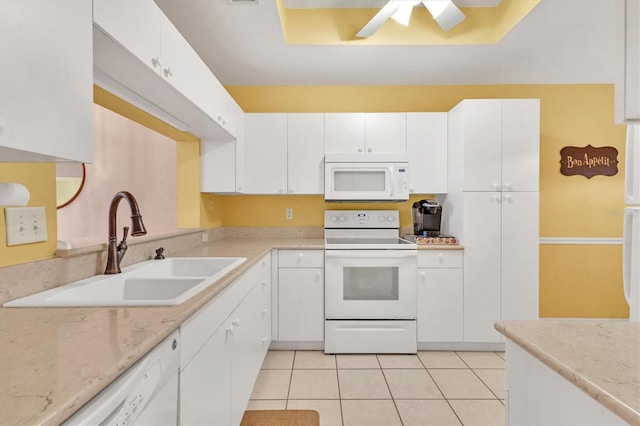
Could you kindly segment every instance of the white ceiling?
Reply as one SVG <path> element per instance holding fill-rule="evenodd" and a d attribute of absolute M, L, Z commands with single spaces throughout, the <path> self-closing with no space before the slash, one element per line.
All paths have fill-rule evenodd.
<path fill-rule="evenodd" d="M 260 0 L 258 5 L 232 5 L 226 0 L 155 0 L 224 85 L 429 85 L 613 83 L 615 76 L 615 24 L 616 0 L 543 0 L 509 33 L 496 45 L 414 46 L 365 46 L 285 45 L 274 0 Z"/>

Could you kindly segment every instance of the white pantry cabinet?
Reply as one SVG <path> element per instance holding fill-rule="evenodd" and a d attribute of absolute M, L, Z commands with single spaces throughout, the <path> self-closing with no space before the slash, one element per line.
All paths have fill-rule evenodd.
<path fill-rule="evenodd" d="M 230 140 L 233 135 L 229 130 L 234 126 L 225 124 L 227 114 L 222 112 L 220 108 L 209 108 L 209 96 L 223 96 L 217 91 L 210 88 L 219 84 L 213 75 L 205 72 L 202 68 L 203 63 L 189 44 L 159 8 L 153 0 L 122 1 L 118 0 L 93 0 L 94 10 L 93 50 L 94 82 L 98 85 L 173 126 L 205 139 L 221 139 Z M 228 99 L 226 95 L 220 105 L 228 105 Z"/>
<path fill-rule="evenodd" d="M 443 203 L 443 232 L 455 236 L 465 248 L 464 273 L 464 342 L 493 343 L 503 340 L 492 326 L 497 319 L 538 319 L 539 266 L 539 100 L 533 99 L 464 100 L 448 113 L 448 191 Z"/>
<path fill-rule="evenodd" d="M 85 162 L 93 162 L 93 148 L 92 15 L 91 2 L 71 0 L 35 0 L 31 1 L 1 0 L 0 5 L 0 162 L 47 162 L 67 160 Z"/>
<path fill-rule="evenodd" d="M 538 99 L 473 99 L 463 101 L 450 111 L 448 123 L 450 141 L 456 147 L 449 153 L 454 161 L 449 163 L 449 185 L 449 191 L 539 191 L 539 111 L 540 105 Z M 459 175 L 452 179 L 451 174 Z"/>
<path fill-rule="evenodd" d="M 278 250 L 278 335 L 277 340 L 288 342 L 323 342 L 324 335 L 324 252 L 320 250 Z"/>
<path fill-rule="evenodd" d="M 252 267 L 181 326 L 183 346 L 180 375 L 180 423 L 192 425 L 239 425 L 260 368 L 270 344 L 270 311 L 271 305 L 270 296 L 270 255 L 267 255 Z"/>
<path fill-rule="evenodd" d="M 464 277 L 464 342 L 500 342 L 500 336 L 492 326 L 497 319 L 538 319 L 539 258 L 538 192 L 466 192 L 463 196 L 463 203 L 459 206 L 463 212 L 462 233 L 458 233 L 465 248 Z"/>
<path fill-rule="evenodd" d="M 358 154 L 405 154 L 407 150 L 406 137 L 406 113 L 325 113 L 325 153 Z"/>
<path fill-rule="evenodd" d="M 428 112 L 420 113 L 412 112 L 406 114 L 407 155 L 410 167 L 410 194 L 443 194 L 447 192 L 447 113 L 443 112 L 432 113 Z"/>
<path fill-rule="evenodd" d="M 419 343 L 463 342 L 463 250 L 419 250 L 418 254 L 417 323 L 417 337 Z"/>

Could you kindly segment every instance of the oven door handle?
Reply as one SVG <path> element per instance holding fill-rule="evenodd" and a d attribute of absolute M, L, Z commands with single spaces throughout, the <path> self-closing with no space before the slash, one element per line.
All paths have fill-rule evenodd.
<path fill-rule="evenodd" d="M 346 258 L 406 258 L 417 257 L 417 252 L 413 250 L 381 250 L 359 251 L 337 251 L 325 250 L 325 257 Z"/>

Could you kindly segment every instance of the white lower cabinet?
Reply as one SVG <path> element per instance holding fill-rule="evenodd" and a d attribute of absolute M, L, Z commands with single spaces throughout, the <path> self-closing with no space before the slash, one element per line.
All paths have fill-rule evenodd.
<path fill-rule="evenodd" d="M 280 250 L 278 255 L 279 259 L 278 266 L 278 336 L 277 340 L 293 342 L 320 342 L 324 340 L 324 253 L 320 250 Z"/>
<path fill-rule="evenodd" d="M 236 425 L 240 423 L 270 342 L 270 298 L 264 295 L 270 293 L 270 255 L 267 255 L 181 326 L 183 346 L 180 376 L 180 425 Z"/>
<path fill-rule="evenodd" d="M 424 343 L 445 342 L 463 342 L 463 252 L 450 250 L 444 251 L 429 251 L 418 252 L 417 327 L 417 334 L 418 342 Z"/>

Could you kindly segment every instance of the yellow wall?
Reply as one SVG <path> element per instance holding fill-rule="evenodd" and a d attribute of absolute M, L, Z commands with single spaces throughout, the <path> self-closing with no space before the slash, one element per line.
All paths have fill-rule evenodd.
<path fill-rule="evenodd" d="M 0 163 L 0 182 L 14 182 L 23 184 L 30 192 L 29 206 L 45 206 L 47 229 L 47 241 L 10 247 L 6 245 L 6 229 L 4 208 L 0 208 L 0 267 L 49 258 L 54 255 L 56 248 L 57 223 L 56 219 L 55 164 L 51 163 L 25 163 L 21 164 L 5 163 Z"/>
<path fill-rule="evenodd" d="M 499 86 L 359 86 L 337 87 L 227 87 L 229 91 L 246 112 L 319 112 L 448 111 L 464 98 L 541 98 L 540 197 L 540 236 L 545 237 L 621 237 L 622 231 L 624 142 L 626 127 L 613 125 L 613 85 L 503 85 Z M 593 246 L 560 245 L 540 247 L 540 314 L 544 317 L 628 317 L 628 308 L 621 293 L 621 246 Z M 223 226 L 322 226 L 322 210 L 337 208 L 398 208 L 401 212 L 401 226 L 411 226 L 410 208 L 411 202 L 391 205 L 357 205 L 325 204 L 321 196 L 219 196 L 218 204 L 223 203 L 216 220 Z M 588 146 L 614 146 L 619 150 L 620 172 L 614 177 L 596 176 L 589 180 L 581 176 L 562 176 L 559 171 L 560 149 L 565 146 Z M 284 208 L 294 208 L 294 221 L 285 221 Z M 582 261 L 589 265 L 580 269 Z"/>
<path fill-rule="evenodd" d="M 229 91 L 246 112 L 310 112 L 447 111 L 464 98 L 541 98 L 540 232 L 542 237 L 620 237 L 622 228 L 623 172 L 625 127 L 613 125 L 613 85 L 506 85 L 502 86 L 365 86 L 329 87 L 228 87 Z M 391 205 L 359 204 L 325 204 L 321 196 L 224 196 L 199 193 L 199 146 L 197 138 L 173 128 L 96 87 L 95 102 L 178 141 L 178 226 L 322 226 L 322 210 L 338 208 L 398 208 L 401 212 L 401 226 L 411 226 L 410 206 L 416 195 L 409 202 Z M 540 246 L 540 314 L 549 317 L 627 317 L 628 310 L 622 296 L 620 278 L 621 246 Z M 49 242 L 9 248 L 5 246 L 4 217 L 0 217 L 0 267 L 51 257 L 55 250 L 55 168 L 49 164 L 0 164 L 0 180 L 24 183 L 32 193 L 30 205 L 43 205 L 48 208 Z M 559 150 L 565 146 L 588 146 L 614 146 L 619 150 L 620 172 L 614 177 L 596 176 L 590 180 L 580 176 L 565 177 L 559 173 Z M 294 218 L 291 222 L 284 219 L 284 208 L 294 208 Z"/>

